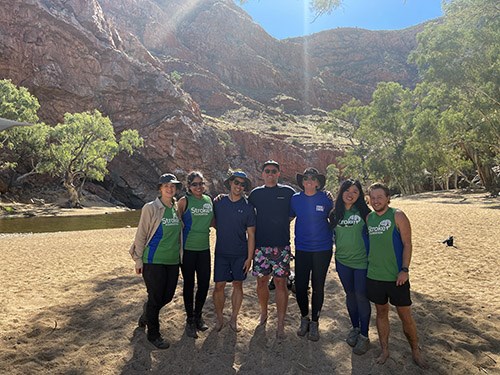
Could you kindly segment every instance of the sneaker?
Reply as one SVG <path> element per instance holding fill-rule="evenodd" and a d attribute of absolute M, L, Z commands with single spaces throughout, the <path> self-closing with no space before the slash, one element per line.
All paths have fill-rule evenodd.
<path fill-rule="evenodd" d="M 146 307 L 147 303 L 144 303 L 143 307 L 143 311 L 141 315 L 138 320 L 138 327 L 143 328 L 144 328 L 147 326 L 146 311 Z"/>
<path fill-rule="evenodd" d="M 346 337 L 346 342 L 352 347 L 354 347 L 356 345 L 358 338 L 359 334 L 360 336 L 360 331 L 359 327 L 355 327 L 350 330 L 350 331 L 347 338 Z"/>
<path fill-rule="evenodd" d="M 370 344 L 369 338 L 361 334 L 359 334 L 356 345 L 354 346 L 353 351 L 355 354 L 360 355 L 364 354 L 368 351 Z"/>
<path fill-rule="evenodd" d="M 165 340 L 160 336 L 153 340 L 149 339 L 148 339 L 156 348 L 161 349 L 168 349 L 170 345 L 168 341 Z"/>
<path fill-rule="evenodd" d="M 305 336 L 309 330 L 310 321 L 309 317 L 302 317 L 301 320 L 299 329 L 297 331 L 297 335 L 301 337 Z"/>
<path fill-rule="evenodd" d="M 204 320 L 201 315 L 200 315 L 195 318 L 196 329 L 200 331 L 205 331 L 209 328 L 204 321 Z"/>
<path fill-rule="evenodd" d="M 319 322 L 311 321 L 309 325 L 309 328 L 308 339 L 312 341 L 318 341 L 320 337 L 319 332 Z"/>
<path fill-rule="evenodd" d="M 198 338 L 198 336 L 196 332 L 196 325 L 193 318 L 187 320 L 185 329 L 186 333 L 187 336 L 193 338 Z"/>

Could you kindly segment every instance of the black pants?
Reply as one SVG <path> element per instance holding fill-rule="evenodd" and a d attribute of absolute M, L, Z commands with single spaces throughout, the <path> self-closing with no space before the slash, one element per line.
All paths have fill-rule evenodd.
<path fill-rule="evenodd" d="M 181 267 L 184 281 L 183 288 L 183 295 L 184 303 L 187 319 L 193 318 L 195 316 L 201 316 L 202 310 L 208 294 L 211 270 L 211 260 L 210 251 L 208 250 L 198 251 L 184 250 L 183 259 L 183 263 Z M 195 276 L 196 274 L 197 288 L 195 300 L 193 302 L 195 283 Z"/>
<path fill-rule="evenodd" d="M 327 273 L 330 263 L 332 255 L 332 249 L 324 251 L 310 252 L 296 250 L 295 257 L 295 273 L 296 299 L 303 318 L 309 314 L 309 306 L 308 291 L 309 281 L 312 280 L 312 321 L 318 321 L 324 298 L 324 287 Z"/>
<path fill-rule="evenodd" d="M 154 340 L 160 336 L 159 323 L 159 315 L 160 309 L 171 301 L 174 295 L 178 280 L 179 272 L 179 265 L 144 264 L 143 269 L 143 277 L 147 288 L 148 298 L 146 310 L 147 326 L 148 330 L 147 335 L 149 340 Z"/>

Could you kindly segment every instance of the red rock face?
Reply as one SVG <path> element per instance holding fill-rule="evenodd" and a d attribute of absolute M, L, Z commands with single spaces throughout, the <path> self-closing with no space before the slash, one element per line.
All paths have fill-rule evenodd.
<path fill-rule="evenodd" d="M 146 147 L 131 158 L 120 156 L 110 164 L 111 175 L 106 184 L 125 201 L 136 205 L 154 195 L 157 176 L 166 171 L 174 172 L 181 178 L 192 169 L 201 169 L 211 183 L 212 192 L 224 190 L 221 183 L 229 166 L 247 169 L 256 183 L 261 173 L 258 168 L 263 160 L 273 158 L 282 161 L 285 179 L 293 182 L 295 174 L 311 164 L 324 171 L 327 165 L 334 162 L 338 152 L 324 149 L 310 150 L 287 143 L 277 138 L 259 137 L 241 130 L 229 132 L 234 148 L 224 145 L 213 128 L 204 123 L 201 112 L 218 117 L 229 110 L 244 107 L 273 114 L 276 108 L 292 113 L 308 113 L 316 107 L 328 110 L 337 107 L 354 96 L 367 101 L 378 80 L 395 80 L 407 85 L 415 82 L 415 74 L 405 63 L 407 53 L 415 43 L 415 31 L 377 33 L 360 30 L 339 30 L 317 34 L 306 39 L 274 40 L 230 0 L 206 0 L 195 2 L 180 0 L 52 0 L 0 0 L 0 76 L 28 88 L 41 102 L 40 118 L 48 123 L 61 122 L 65 112 L 81 112 L 96 108 L 111 118 L 117 132 L 130 128 L 137 129 L 145 140 Z M 173 79 L 173 72 L 181 76 L 180 83 Z"/>

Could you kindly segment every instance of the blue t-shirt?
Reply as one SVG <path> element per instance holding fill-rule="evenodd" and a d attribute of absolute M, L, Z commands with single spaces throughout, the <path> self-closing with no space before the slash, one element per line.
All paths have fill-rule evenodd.
<path fill-rule="evenodd" d="M 214 212 L 216 221 L 217 233 L 215 252 L 220 255 L 241 256 L 246 256 L 248 253 L 246 231 L 248 227 L 254 227 L 256 224 L 255 209 L 244 197 L 233 203 L 226 194 L 220 199 L 214 200 Z"/>
<path fill-rule="evenodd" d="M 312 196 L 308 196 L 303 192 L 297 193 L 292 196 L 291 202 L 290 217 L 296 217 L 295 228 L 295 246 L 296 250 L 306 251 L 311 252 L 329 250 L 333 248 L 332 232 L 328 220 L 329 213 L 333 207 L 333 202 L 324 191 L 319 191 Z"/>
<path fill-rule="evenodd" d="M 290 186 L 279 184 L 273 187 L 260 186 L 253 189 L 249 196 L 248 200 L 256 208 L 256 247 L 270 246 L 271 247 L 284 247 L 290 245 L 290 224 L 289 220 L 290 204 L 291 198 L 295 192 Z"/>

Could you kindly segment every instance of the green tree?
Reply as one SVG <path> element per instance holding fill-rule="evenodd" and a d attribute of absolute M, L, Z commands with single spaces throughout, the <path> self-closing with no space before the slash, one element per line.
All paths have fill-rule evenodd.
<path fill-rule="evenodd" d="M 80 198 L 82 188 L 87 179 L 102 181 L 108 172 L 107 165 L 120 151 L 125 151 L 131 154 L 138 148 L 143 146 L 143 141 L 136 130 L 127 130 L 122 132 L 119 142 L 116 140 L 115 133 L 109 118 L 103 116 L 99 111 L 72 114 L 66 113 L 64 117 L 64 123 L 57 125 L 50 130 L 48 152 L 49 157 L 43 166 L 42 170 L 62 179 L 63 183 L 69 194 L 71 207 L 81 207 Z"/>
<path fill-rule="evenodd" d="M 15 127 L 0 132 L 0 148 L 6 148 L 0 155 L 0 170 L 10 170 L 11 177 L 15 172 L 18 176 L 12 183 L 16 184 L 26 177 L 37 172 L 39 165 L 43 158 L 46 148 L 46 141 L 49 127 L 44 124 L 36 124 L 38 120 L 37 112 L 40 106 L 37 98 L 30 94 L 26 88 L 16 86 L 9 80 L 0 80 L 0 116 L 7 119 L 32 123 L 37 125 L 25 127 Z"/>
<path fill-rule="evenodd" d="M 498 191 L 500 182 L 493 169 L 500 164 L 500 43 L 500 22 L 498 0 L 455 0 L 443 4 L 445 15 L 442 21 L 431 24 L 418 36 L 418 48 L 410 55 L 410 61 L 416 63 L 425 81 L 441 88 L 447 100 L 446 107 L 440 115 L 440 125 L 452 144 L 468 159 L 473 163 L 485 187 L 491 191 Z"/>
<path fill-rule="evenodd" d="M 369 107 L 363 105 L 358 99 L 352 99 L 349 103 L 345 104 L 338 110 L 333 110 L 329 115 L 329 121 L 323 124 L 319 125 L 321 131 L 333 134 L 333 136 L 344 141 L 344 145 L 346 149 L 345 155 L 339 158 L 339 163 L 342 167 L 342 174 L 352 176 L 366 183 L 370 180 L 370 173 L 367 167 L 366 159 L 369 152 L 369 148 L 366 139 L 362 138 L 358 133 L 362 120 L 368 116 L 369 111 Z"/>

